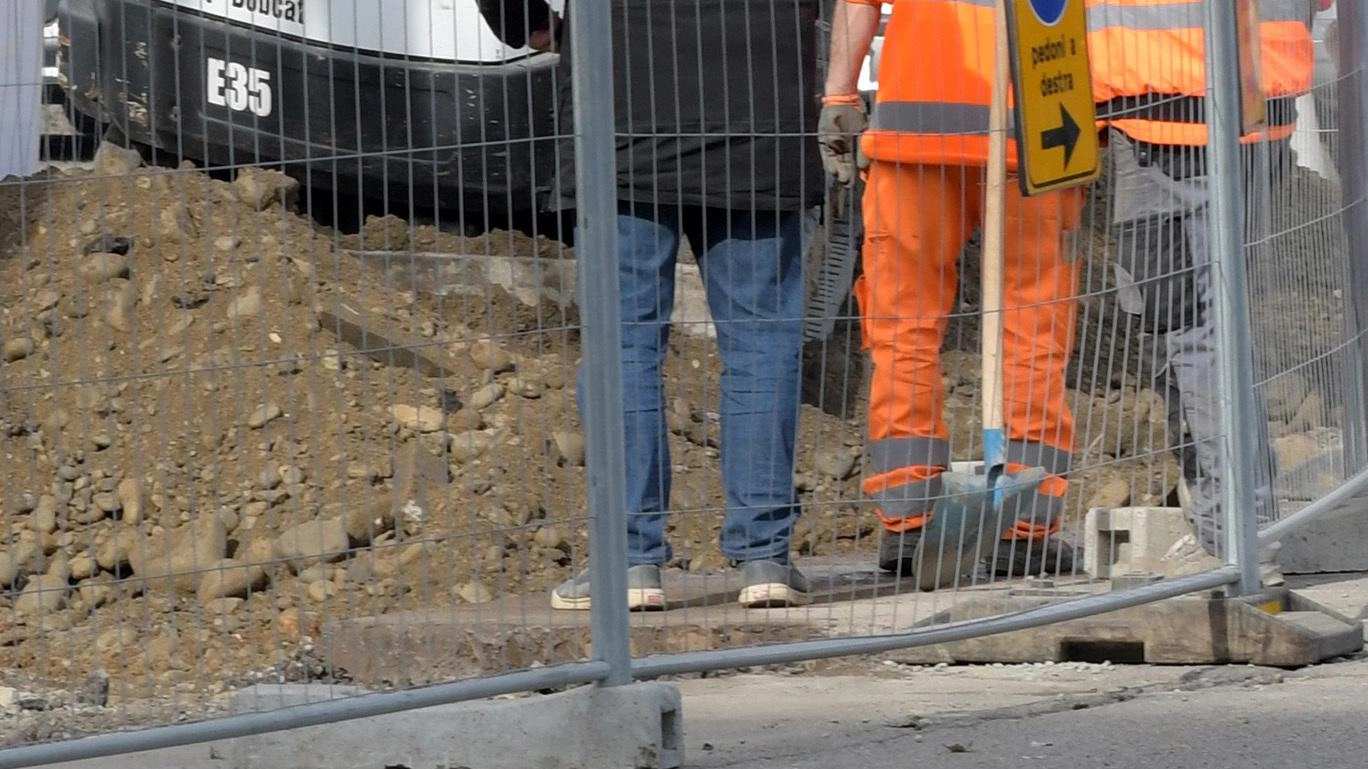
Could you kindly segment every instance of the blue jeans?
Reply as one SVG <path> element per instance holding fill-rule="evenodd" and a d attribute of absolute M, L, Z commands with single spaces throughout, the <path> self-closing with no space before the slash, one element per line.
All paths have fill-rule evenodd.
<path fill-rule="evenodd" d="M 662 373 L 674 300 L 676 259 L 681 237 L 687 237 L 700 267 L 723 365 L 721 381 L 721 463 L 727 510 L 720 543 L 723 554 L 734 561 L 788 558 L 791 531 L 800 511 L 792 484 L 799 395 L 804 297 L 801 213 L 623 204 L 618 217 L 626 468 L 628 555 L 630 564 L 663 564 L 673 557 L 664 533 L 672 480 Z"/>

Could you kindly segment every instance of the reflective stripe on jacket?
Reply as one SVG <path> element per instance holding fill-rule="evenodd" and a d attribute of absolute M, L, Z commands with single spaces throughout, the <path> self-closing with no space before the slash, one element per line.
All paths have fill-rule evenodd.
<path fill-rule="evenodd" d="M 879 65 L 879 84 L 870 125 L 862 140 L 862 151 L 869 157 L 880 160 L 949 165 L 986 165 L 994 49 L 994 0 L 896 0 L 886 29 Z M 1009 139 L 1007 153 L 1009 170 L 1016 167 L 1016 143 Z M 878 5 L 870 0 L 845 0 Z"/>
<path fill-rule="evenodd" d="M 1169 145 L 1205 145 L 1207 140 L 1205 121 L 1206 74 L 1202 0 L 1086 0 L 1093 88 L 1100 118 L 1138 141 Z M 1245 136 L 1245 142 L 1290 137 L 1296 120 L 1295 99 L 1311 89 L 1315 57 L 1308 25 L 1314 12 L 1311 0 L 1263 0 L 1259 3 L 1260 85 L 1267 100 L 1267 129 Z"/>

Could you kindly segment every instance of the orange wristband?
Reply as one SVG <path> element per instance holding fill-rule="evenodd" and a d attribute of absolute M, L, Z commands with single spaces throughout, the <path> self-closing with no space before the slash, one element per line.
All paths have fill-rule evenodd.
<path fill-rule="evenodd" d="M 861 104 L 861 99 L 858 93 L 850 94 L 824 95 L 821 103 L 825 106 L 857 106 Z"/>

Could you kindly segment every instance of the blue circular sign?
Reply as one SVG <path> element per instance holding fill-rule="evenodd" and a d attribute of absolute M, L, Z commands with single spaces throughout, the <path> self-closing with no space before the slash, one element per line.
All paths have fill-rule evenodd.
<path fill-rule="evenodd" d="M 1061 20 L 1067 6 L 1068 0 L 1028 0 L 1033 12 L 1040 22 L 1048 26 L 1053 26 Z"/>

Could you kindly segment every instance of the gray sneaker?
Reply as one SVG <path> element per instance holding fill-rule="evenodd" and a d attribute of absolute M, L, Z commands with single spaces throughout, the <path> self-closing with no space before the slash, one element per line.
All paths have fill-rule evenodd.
<path fill-rule="evenodd" d="M 1285 577 L 1281 571 L 1278 555 L 1282 543 L 1276 542 L 1259 550 L 1259 571 L 1262 588 L 1278 587 L 1285 585 Z M 1192 497 L 1189 483 L 1186 478 L 1180 478 L 1177 489 L 1180 505 L 1186 511 L 1191 511 Z M 1196 540 L 1190 535 L 1186 535 L 1174 548 L 1189 542 L 1195 546 Z M 1206 568 L 1216 568 L 1219 566 L 1212 566 L 1209 561 Z"/>
<path fill-rule="evenodd" d="M 629 566 L 627 573 L 627 597 L 629 610 L 663 610 L 665 606 L 665 594 L 663 589 L 660 567 L 652 564 Z M 591 606 L 591 592 L 590 571 L 586 569 L 554 588 L 551 594 L 551 608 L 559 610 L 589 610 Z"/>
<path fill-rule="evenodd" d="M 744 586 L 738 597 L 738 602 L 749 608 L 796 606 L 806 604 L 808 600 L 809 584 L 803 574 L 794 566 L 771 560 L 756 560 L 743 563 L 741 569 Z"/>

